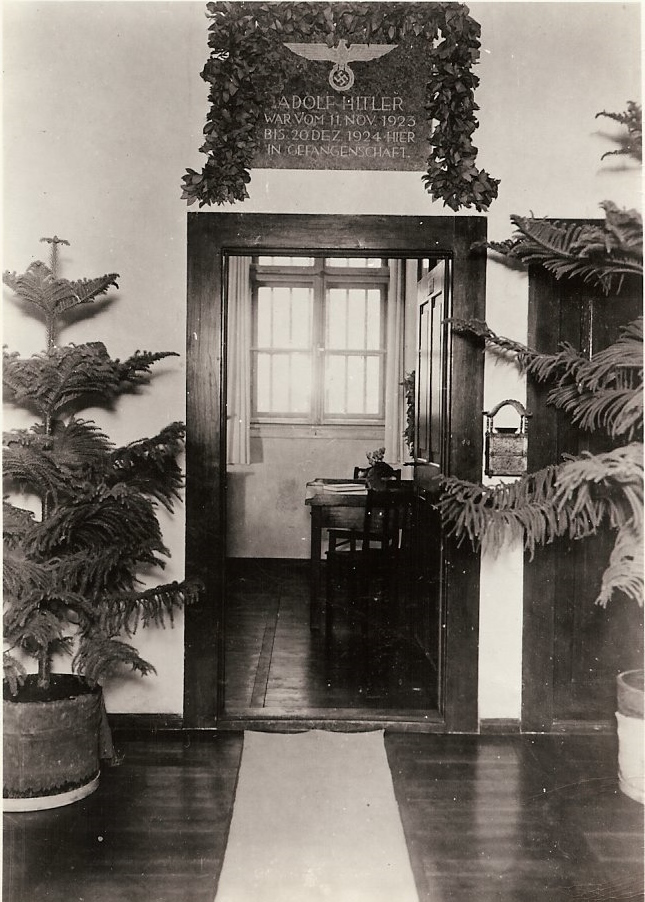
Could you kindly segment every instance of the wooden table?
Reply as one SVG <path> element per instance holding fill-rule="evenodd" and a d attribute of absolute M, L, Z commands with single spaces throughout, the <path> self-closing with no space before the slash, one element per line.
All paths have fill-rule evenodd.
<path fill-rule="evenodd" d="M 355 492 L 342 493 L 326 490 L 324 486 L 352 484 L 365 485 L 363 480 L 319 478 L 307 484 L 307 493 L 311 495 L 305 502 L 310 508 L 311 522 L 311 544 L 310 559 L 311 563 L 310 586 L 310 627 L 312 631 L 320 629 L 322 609 L 321 599 L 322 569 L 321 565 L 322 535 L 324 529 L 337 528 L 353 528 L 362 531 L 367 490 L 362 494 Z"/>

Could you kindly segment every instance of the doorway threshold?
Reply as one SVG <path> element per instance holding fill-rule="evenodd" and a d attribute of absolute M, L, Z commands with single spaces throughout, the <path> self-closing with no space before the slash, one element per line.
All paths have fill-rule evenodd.
<path fill-rule="evenodd" d="M 303 709 L 296 712 L 283 709 L 264 708 L 260 714 L 257 709 L 235 712 L 228 712 L 218 717 L 217 730 L 252 730 L 286 732 L 297 732 L 305 730 L 318 729 L 345 732 L 352 732 L 382 729 L 398 732 L 426 732 L 441 733 L 445 732 L 445 721 L 438 711 L 387 711 L 361 712 L 356 709 Z"/>

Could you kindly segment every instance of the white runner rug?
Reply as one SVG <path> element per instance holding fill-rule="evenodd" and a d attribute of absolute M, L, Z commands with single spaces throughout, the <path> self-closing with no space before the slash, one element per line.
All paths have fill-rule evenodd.
<path fill-rule="evenodd" d="M 220 902 L 419 902 L 385 752 L 383 732 L 349 733 L 313 731 L 296 734 L 246 732 L 229 838 L 216 898 Z"/>

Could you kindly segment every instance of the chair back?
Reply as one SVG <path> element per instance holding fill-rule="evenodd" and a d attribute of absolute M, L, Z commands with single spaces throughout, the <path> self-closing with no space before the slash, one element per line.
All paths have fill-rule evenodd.
<path fill-rule="evenodd" d="M 370 474 L 371 467 L 358 467 L 354 467 L 354 472 L 353 479 L 367 479 Z M 401 469 L 392 469 L 392 473 L 383 481 L 401 481 Z"/>
<path fill-rule="evenodd" d="M 412 496 L 409 484 L 394 481 L 383 489 L 368 489 L 365 511 L 363 535 L 363 549 L 367 550 L 374 547 L 390 552 L 399 551 L 402 533 L 407 521 L 407 517 L 412 501 Z"/>

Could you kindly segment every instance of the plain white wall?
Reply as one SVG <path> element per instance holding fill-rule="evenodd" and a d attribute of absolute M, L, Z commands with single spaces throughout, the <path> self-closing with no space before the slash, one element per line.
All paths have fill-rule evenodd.
<path fill-rule="evenodd" d="M 207 87 L 199 76 L 207 56 L 207 22 L 202 2 L 4 2 L 4 267 L 23 271 L 32 259 L 44 256 L 39 237 L 57 234 L 72 243 L 63 256 L 63 274 L 72 278 L 114 271 L 121 273 L 120 289 L 103 315 L 79 322 L 64 335 L 65 341 L 104 340 L 113 355 L 123 357 L 138 348 L 176 350 L 183 356 L 158 366 L 158 379 L 138 397 L 125 399 L 115 413 L 96 412 L 96 419 L 117 442 L 135 439 L 185 415 L 186 204 L 180 198 L 180 181 L 186 167 L 201 169 L 205 158 L 198 152 L 207 108 Z M 511 212 L 583 217 L 599 215 L 598 203 L 608 197 L 623 205 L 640 205 L 640 171 L 620 160 L 600 161 L 600 155 L 614 146 L 606 135 L 617 133 L 610 122 L 593 120 L 597 110 L 622 110 L 629 99 L 639 100 L 640 19 L 637 3 L 473 3 L 470 12 L 482 24 L 478 130 L 479 164 L 501 179 L 500 195 L 489 213 L 489 236 L 507 237 Z M 323 172 L 255 170 L 248 201 L 227 209 L 243 212 L 375 213 L 445 215 L 443 205 L 429 201 L 418 173 Z M 480 672 L 480 716 L 519 717 L 521 682 L 521 554 L 512 549 L 482 564 Z M 108 689 L 108 710 L 126 712 L 182 712 L 183 634 L 180 620 L 174 630 L 140 633 L 136 645 L 159 669 L 158 677 L 113 682 Z M 522 339 L 526 332 L 526 280 L 491 262 L 486 290 L 490 326 Z M 5 301 L 5 343 L 24 354 L 43 348 L 42 334 Z M 183 574 L 184 515 L 181 507 L 174 518 L 164 518 L 164 533 L 173 555 L 163 580 Z M 486 365 L 486 405 L 525 389 L 498 367 Z"/>

